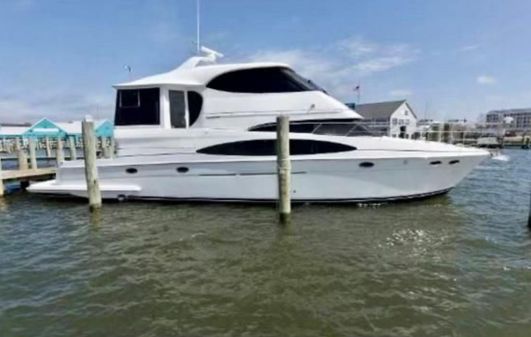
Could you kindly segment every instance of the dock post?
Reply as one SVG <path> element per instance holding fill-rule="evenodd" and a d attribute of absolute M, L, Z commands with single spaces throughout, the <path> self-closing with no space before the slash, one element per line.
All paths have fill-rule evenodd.
<path fill-rule="evenodd" d="M 56 165 L 59 166 L 64 161 L 64 157 L 63 146 L 61 137 L 59 137 L 57 138 L 56 151 Z"/>
<path fill-rule="evenodd" d="M 50 145 L 50 141 L 48 137 L 45 137 L 45 142 L 46 156 L 48 159 L 52 157 L 51 147 Z"/>
<path fill-rule="evenodd" d="M 15 146 L 17 151 L 18 167 L 19 170 L 27 170 L 28 168 L 28 163 L 26 154 L 23 147 L 23 140 L 16 137 L 15 142 Z"/>
<path fill-rule="evenodd" d="M 111 158 L 113 158 L 115 157 L 116 149 L 116 144 L 115 140 L 113 136 L 111 136 L 110 139 L 110 148 Z"/>
<path fill-rule="evenodd" d="M 282 224 L 290 223 L 291 211 L 291 172 L 290 151 L 289 128 L 289 116 L 277 116 L 277 163 L 278 185 L 278 205 L 279 219 Z"/>
<path fill-rule="evenodd" d="M 528 227 L 531 231 L 531 192 L 530 194 L 530 204 L 528 218 Z"/>
<path fill-rule="evenodd" d="M 69 159 L 72 160 L 76 160 L 77 158 L 76 147 L 75 140 L 73 136 L 69 136 L 71 137 L 68 137 L 69 147 L 69 154 L 70 152 Z"/>
<path fill-rule="evenodd" d="M 36 149 L 36 143 L 35 139 L 31 138 L 29 140 L 29 151 L 31 167 L 32 170 L 36 170 L 38 167 L 37 168 Z"/>
<path fill-rule="evenodd" d="M 0 197 L 3 197 L 4 193 L 3 174 L 2 173 L 2 161 L 0 157 Z"/>
<path fill-rule="evenodd" d="M 109 159 L 112 157 L 111 150 L 111 146 L 108 141 L 107 138 L 102 138 L 102 150 L 103 158 Z"/>
<path fill-rule="evenodd" d="M 101 208 L 102 201 L 98 178 L 98 173 L 96 163 L 96 140 L 93 120 L 87 116 L 82 123 L 82 129 L 83 145 L 85 168 L 85 174 L 87 185 L 87 192 L 89 200 L 89 208 L 91 212 Z"/>

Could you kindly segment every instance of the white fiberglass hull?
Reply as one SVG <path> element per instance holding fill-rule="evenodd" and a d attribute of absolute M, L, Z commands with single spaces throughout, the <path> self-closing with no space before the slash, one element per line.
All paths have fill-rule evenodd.
<path fill-rule="evenodd" d="M 357 157 L 347 154 L 340 156 L 293 156 L 292 161 L 292 200 L 296 202 L 364 202 L 419 198 L 446 192 L 455 186 L 480 162 L 488 155 L 482 150 L 471 150 L 460 153 L 425 154 L 417 153 L 384 158 L 371 156 Z M 256 202 L 277 200 L 278 193 L 275 158 L 207 160 L 202 156 L 195 156 L 174 158 L 168 156 L 155 160 L 145 157 L 141 160 L 135 158 L 134 164 L 129 157 L 98 161 L 100 187 L 103 199 L 164 199 Z M 34 184 L 28 189 L 34 193 L 60 194 L 87 197 L 82 162 L 72 162 L 60 169 L 56 180 Z"/>

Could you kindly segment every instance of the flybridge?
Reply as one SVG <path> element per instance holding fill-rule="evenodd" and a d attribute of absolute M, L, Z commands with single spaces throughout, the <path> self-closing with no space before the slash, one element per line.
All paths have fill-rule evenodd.
<path fill-rule="evenodd" d="M 274 122 L 277 115 L 289 115 L 294 120 L 317 119 L 360 119 L 359 115 L 331 96 L 311 81 L 298 74 L 287 65 L 282 63 L 264 62 L 229 64 L 217 64 L 216 61 L 223 55 L 207 48 L 202 48 L 204 56 L 194 56 L 172 71 L 126 83 L 116 85 L 117 93 L 115 122 L 116 126 L 148 126 L 167 130 L 193 128 L 220 128 L 246 130 L 256 125 Z"/>

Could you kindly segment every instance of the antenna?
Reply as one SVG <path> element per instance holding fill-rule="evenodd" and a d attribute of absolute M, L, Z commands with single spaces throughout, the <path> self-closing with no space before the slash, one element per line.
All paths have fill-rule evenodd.
<path fill-rule="evenodd" d="M 201 51 L 200 34 L 200 0 L 196 0 L 196 38 L 197 50 L 197 54 L 199 55 Z"/>

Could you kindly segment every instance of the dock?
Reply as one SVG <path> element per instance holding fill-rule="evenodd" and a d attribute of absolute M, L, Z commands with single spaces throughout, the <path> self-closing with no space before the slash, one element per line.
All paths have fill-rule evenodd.
<path fill-rule="evenodd" d="M 83 158 L 83 153 L 79 157 L 77 151 L 80 147 L 72 137 L 65 139 L 58 138 L 53 141 L 47 138 L 41 139 L 25 138 L 4 139 L 0 140 L 0 177 L 0 197 L 4 195 L 5 189 L 4 182 L 14 182 L 19 183 L 22 189 L 26 188 L 31 181 L 35 181 L 46 180 L 54 178 L 58 167 L 65 159 L 72 160 Z M 100 157 L 109 157 L 114 155 L 114 140 L 100 137 L 95 139 L 94 143 Z M 39 161 L 51 161 L 55 161 L 55 167 L 48 167 L 38 168 Z M 2 162 L 11 162 L 5 169 L 2 169 Z M 63 146 L 64 141 L 67 145 L 66 150 Z M 13 162 L 18 162 L 18 165 L 13 165 Z M 65 151 L 69 154 L 65 157 Z M 37 150 L 41 150 L 38 154 Z"/>
<path fill-rule="evenodd" d="M 56 172 L 56 168 L 52 167 L 47 168 L 42 168 L 19 170 L 0 170 L 0 198 L 4 195 L 5 188 L 4 187 L 4 182 L 10 182 L 15 181 L 19 183 L 22 188 L 26 188 L 29 184 L 30 181 L 48 180 L 55 177 Z"/>

